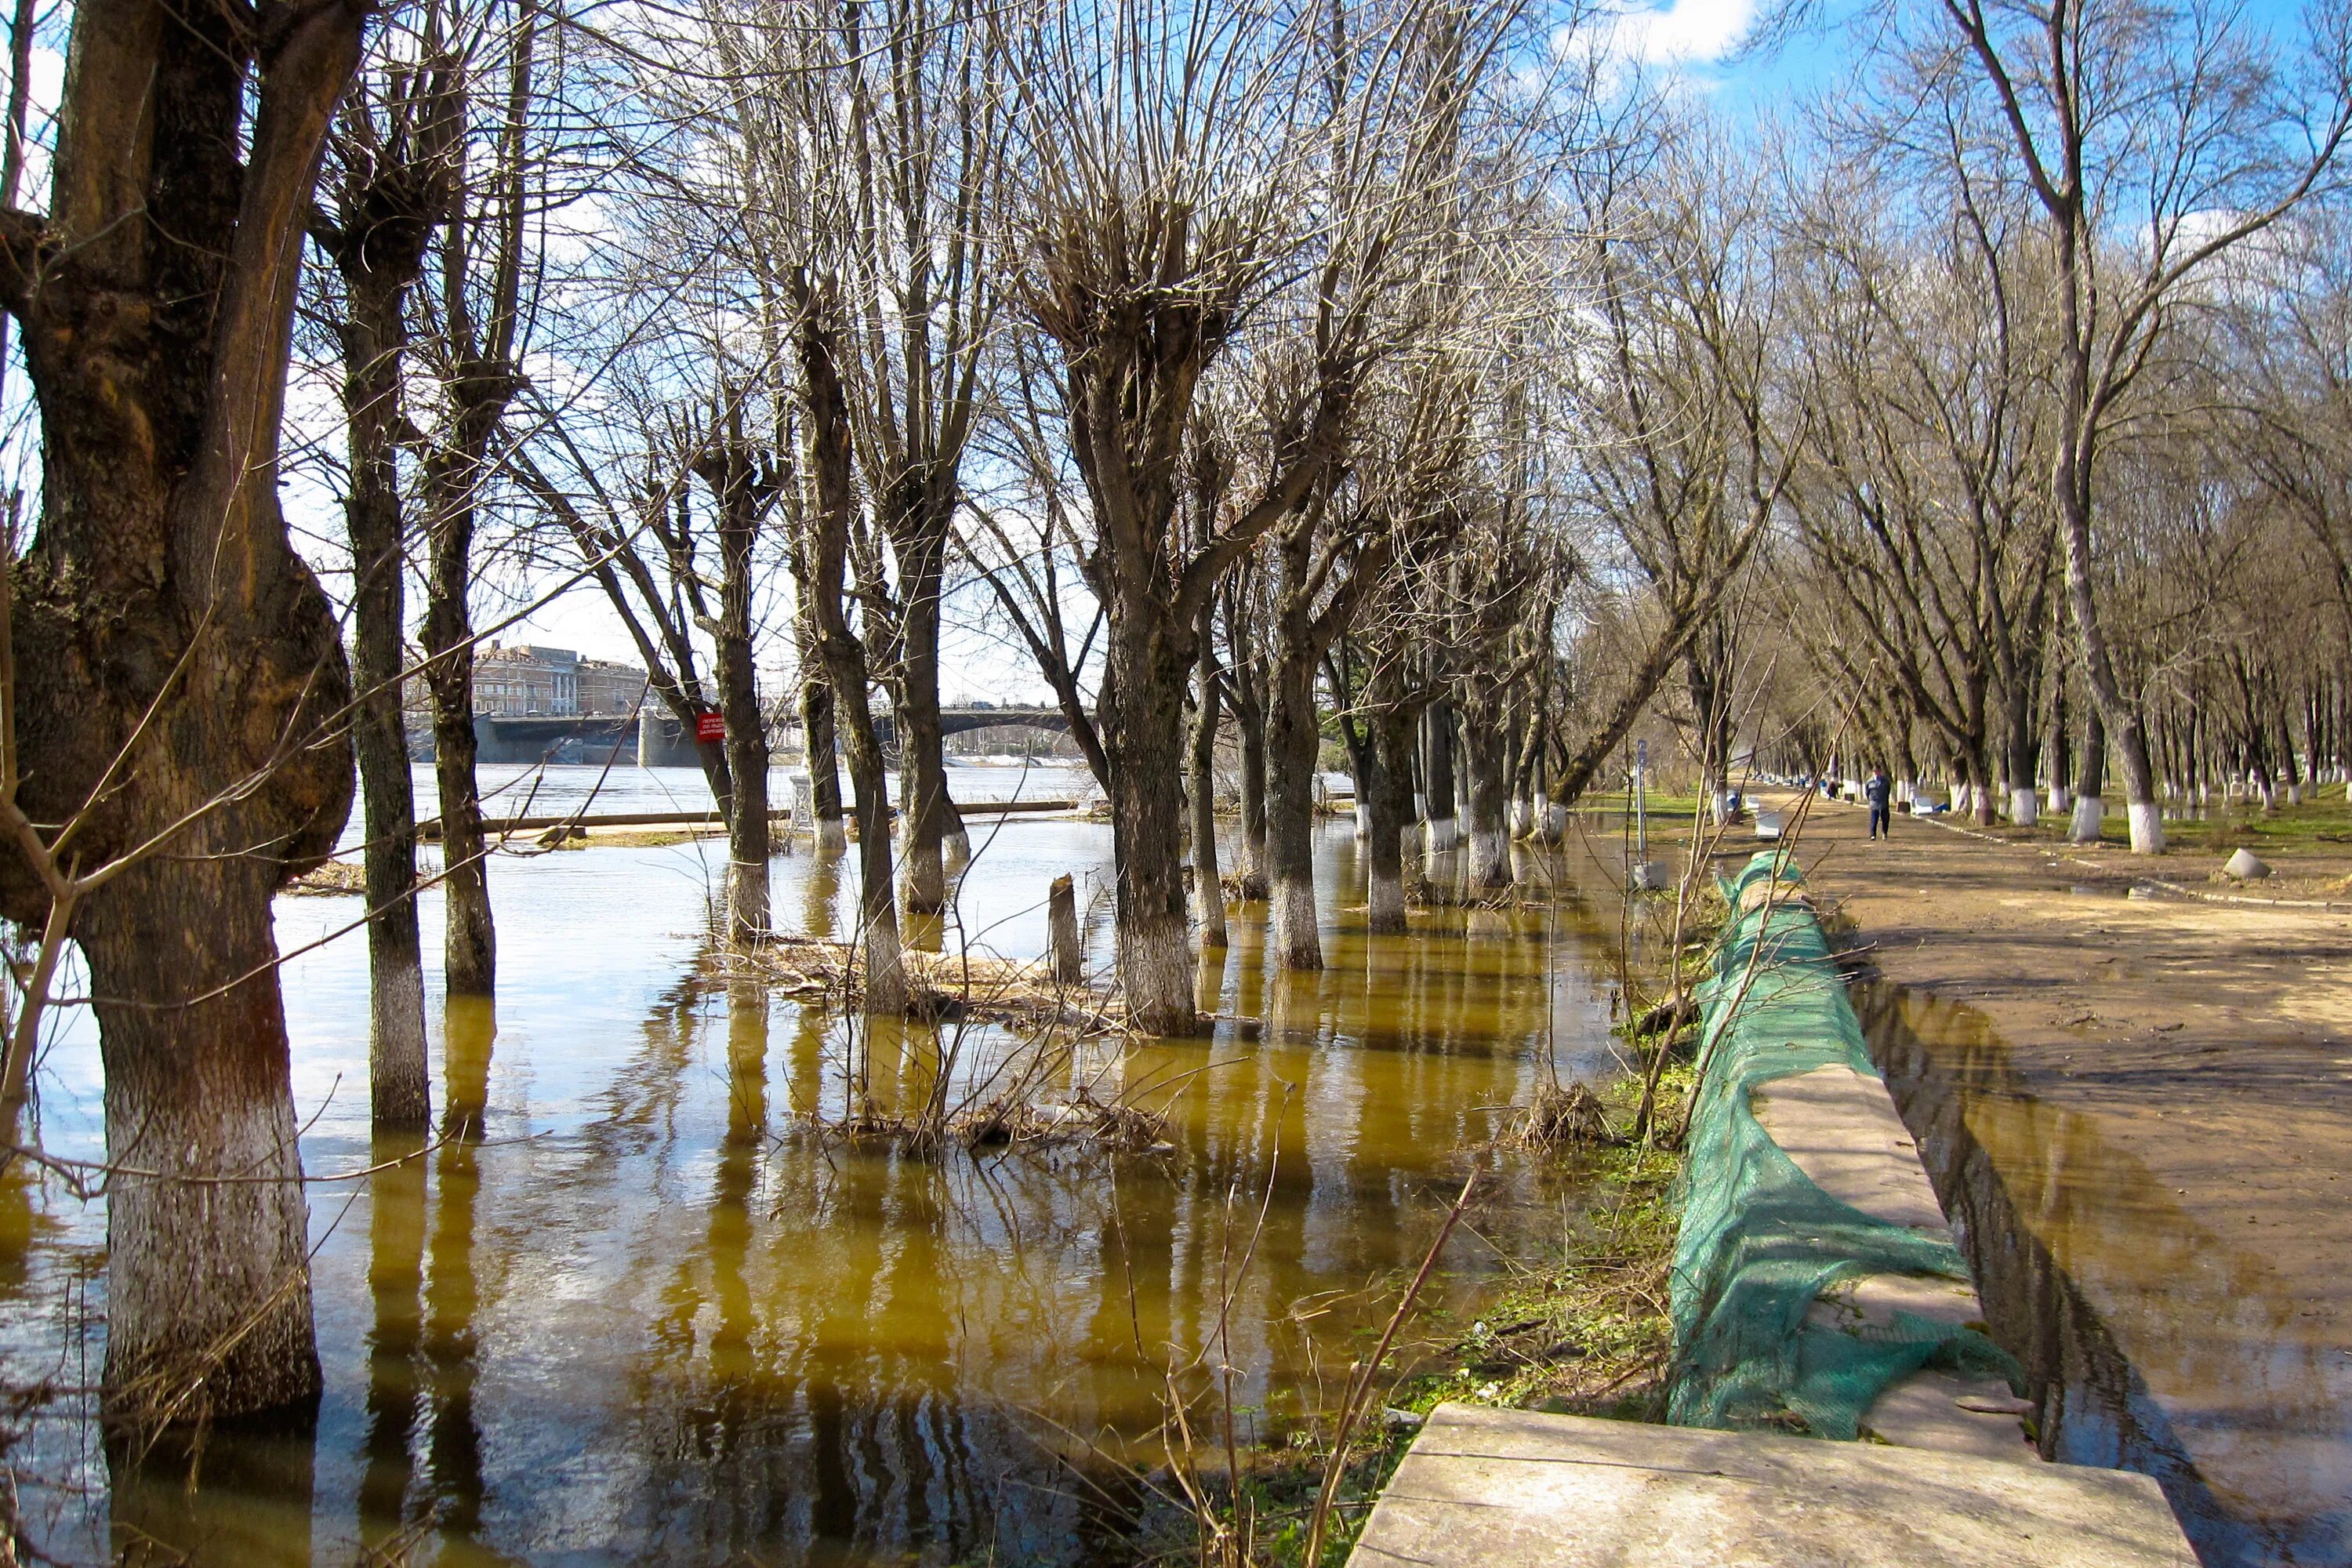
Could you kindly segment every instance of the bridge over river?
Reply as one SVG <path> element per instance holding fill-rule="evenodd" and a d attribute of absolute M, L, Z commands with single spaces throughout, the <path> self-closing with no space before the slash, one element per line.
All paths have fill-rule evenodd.
<path fill-rule="evenodd" d="M 540 762 L 577 742 L 584 762 L 602 762 L 612 745 L 623 745 L 625 761 L 632 749 L 637 761 L 650 766 L 694 766 L 694 748 L 682 725 L 670 714 L 648 707 L 635 716 L 516 716 L 477 714 L 474 722 L 478 760 L 484 763 L 528 763 Z M 982 730 L 1015 729 L 1060 734 L 1069 731 L 1068 718 L 1059 708 L 966 706 L 941 710 L 942 734 L 950 736 Z M 411 731 L 411 754 L 421 761 L 432 756 L 430 731 Z M 885 747 L 896 749 L 895 725 L 887 710 L 875 715 Z M 795 736 L 799 728 L 796 716 L 771 732 L 780 750 L 786 735 Z"/>

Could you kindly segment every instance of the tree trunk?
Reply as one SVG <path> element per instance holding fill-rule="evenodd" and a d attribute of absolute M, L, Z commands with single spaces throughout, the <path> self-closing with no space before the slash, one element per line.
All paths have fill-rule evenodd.
<path fill-rule="evenodd" d="M 163 858 L 128 873 L 86 910 L 79 926 L 100 1021 L 110 1160 L 166 1179 L 117 1173 L 108 1187 L 109 1283 L 105 1409 L 109 1423 L 140 1428 L 310 1400 L 320 1389 L 308 1268 L 308 1207 L 300 1176 L 289 1058 L 268 914 L 272 870 L 240 861 L 226 835 L 210 834 L 218 860 Z M 170 1178 L 234 1176 L 227 1184 Z M 219 986 L 226 994 L 187 1004 Z"/>
<path fill-rule="evenodd" d="M 416 884 L 416 826 L 403 702 L 405 556 L 396 463 L 403 330 L 401 296 L 415 275 L 416 256 L 386 257 L 371 251 L 366 235 L 345 232 L 337 248 L 351 309 L 342 334 L 350 479 L 344 513 L 353 562 L 353 731 L 364 804 L 363 871 L 370 974 L 370 1089 L 373 1122 L 378 1131 L 422 1130 L 430 1123 L 430 1093 Z"/>
<path fill-rule="evenodd" d="M 2045 763 L 2049 780 L 2047 807 L 2053 815 L 2071 811 L 2072 776 L 2068 746 L 2067 715 L 2063 672 L 2053 670 L 2051 676 L 2051 700 L 2048 707 L 2045 740 Z"/>
<path fill-rule="evenodd" d="M 1432 857 L 1450 852 L 1455 847 L 1455 784 L 1453 710 L 1450 703 L 1440 698 L 1423 711 L 1423 725 L 1426 755 L 1424 811 L 1426 852 Z"/>
<path fill-rule="evenodd" d="M 1378 708 L 1370 721 L 1371 750 L 1366 855 L 1367 930 L 1375 934 L 1404 934 L 1408 929 L 1403 872 L 1403 835 L 1411 815 L 1411 759 L 1416 724 L 1411 712 Z"/>
<path fill-rule="evenodd" d="M 2104 810 L 2103 790 L 2105 769 L 2106 738 L 2103 715 L 2095 703 L 2087 710 L 2082 752 L 2076 773 L 2076 790 L 2068 837 L 2076 844 L 2098 843 Z"/>
<path fill-rule="evenodd" d="M 474 651 L 467 599 L 474 512 L 469 492 L 437 508 L 430 534 L 426 605 L 422 630 L 435 736 L 445 911 L 445 991 L 451 995 L 490 995 L 495 991 L 495 932 L 487 883 L 487 856 L 476 771 L 477 742 L 472 709 Z"/>
<path fill-rule="evenodd" d="M 1182 874 L 1183 695 L 1192 660 L 1161 604 L 1122 604 L 1111 609 L 1099 722 L 1108 768 L 1116 867 L 1115 910 L 1119 978 L 1133 1025 L 1149 1033 L 1174 1037 L 1196 1031 L 1194 957 L 1189 938 Z"/>
<path fill-rule="evenodd" d="M 945 532 L 910 522 L 895 531 L 901 600 L 901 657 L 894 690 L 899 755 L 903 899 L 909 914 L 936 914 L 947 906 L 947 888 L 943 845 L 961 826 L 949 795 L 945 773 L 939 691 L 940 592 Z"/>
<path fill-rule="evenodd" d="M 1257 688 L 1255 675 L 1237 671 L 1236 679 L 1245 683 L 1235 712 L 1239 758 L 1239 781 L 1242 835 L 1241 898 L 1246 901 L 1263 901 L 1269 896 L 1267 794 L 1267 718 L 1264 695 Z"/>
<path fill-rule="evenodd" d="M 2065 548 L 2065 585 L 2077 632 L 2085 680 L 2105 727 L 2113 737 L 2124 773 L 2132 852 L 2139 854 L 2161 853 L 2165 840 L 2145 731 L 2136 707 L 2125 700 L 2113 663 L 2095 595 L 2092 561 L 2090 453 L 2087 441 L 2078 441 L 2077 432 L 2085 431 L 2095 417 L 2088 410 L 2087 357 L 2079 363 L 2067 363 L 2062 375 L 2063 416 L 2052 483 Z"/>
<path fill-rule="evenodd" d="M 1469 850 L 1468 880 L 1474 897 L 1508 887 L 1514 882 L 1507 820 L 1507 782 L 1505 770 L 1503 726 L 1490 714 L 1474 709 L 1466 710 L 1463 737 L 1469 787 Z"/>
<path fill-rule="evenodd" d="M 2010 675 L 2004 692 L 2006 710 L 2006 744 L 2011 799 L 2009 807 L 2012 823 L 2031 826 L 2037 821 L 2040 798 L 2036 780 L 2037 747 L 2034 734 L 2032 693 L 2021 667 Z"/>
<path fill-rule="evenodd" d="M 10 563 L 18 805 L 34 822 L 60 823 L 84 811 L 74 846 L 82 872 L 127 866 L 87 896 L 75 921 L 99 1024 L 110 1178 L 102 1414 L 114 1424 L 227 1417 L 315 1397 L 320 1386 L 308 1276 L 307 1223 L 269 904 L 276 889 L 330 852 L 350 811 L 353 763 L 335 720 L 351 691 L 332 608 L 289 542 L 278 500 L 278 443 L 304 228 L 330 117 L 358 61 L 365 7 L 325 5 L 285 13 L 257 62 L 261 30 L 222 8 L 121 4 L 77 13 L 46 221 L 1 216 L 0 295 L 18 320 L 41 418 L 41 523 L 26 556 Z M 0 910 L 19 922 L 41 920 L 48 901 L 15 851 L 0 858 Z"/>
<path fill-rule="evenodd" d="M 729 829 L 730 864 L 726 923 L 730 941 L 755 942 L 772 930 L 768 866 L 772 854 L 769 793 L 770 751 L 757 683 L 753 643 L 753 557 L 762 520 L 783 484 L 772 457 L 745 437 L 740 400 L 716 411 L 693 467 L 711 492 L 721 568 L 719 613 L 713 632 L 714 663 L 724 730 L 725 773 L 730 786 L 724 804 Z"/>
<path fill-rule="evenodd" d="M 1316 651 L 1287 629 L 1279 642 L 1270 687 L 1265 750 L 1267 764 L 1266 837 L 1273 905 L 1270 938 L 1279 966 L 1292 970 L 1318 970 L 1322 967 L 1314 881 L 1315 792 L 1319 736 L 1315 700 Z"/>
<path fill-rule="evenodd" d="M 852 442 L 829 299 L 803 293 L 799 344 L 806 418 L 803 467 L 813 491 L 806 521 L 809 578 L 800 586 L 807 597 L 835 714 L 845 744 L 858 817 L 861 931 L 866 964 L 865 1002 L 867 1012 L 904 1013 L 909 1001 L 901 956 L 892 867 L 891 836 L 885 762 L 869 706 L 869 676 L 864 646 L 849 628 L 843 597 L 850 530 L 856 503 L 851 481 Z"/>
<path fill-rule="evenodd" d="M 811 780 L 813 829 L 817 849 L 838 854 L 846 848 L 835 709 L 831 689 L 824 677 L 816 633 L 804 622 L 799 626 L 802 676 L 801 708 L 803 727 L 805 767 Z"/>
<path fill-rule="evenodd" d="M 1221 707 L 1213 645 L 1205 611 L 1199 635 L 1197 712 L 1192 731 L 1188 767 L 1188 792 L 1191 814 L 1194 903 L 1200 919 L 1200 942 L 1204 949 L 1226 947 L 1228 936 L 1217 848 L 1214 791 L 1214 757 Z"/>
<path fill-rule="evenodd" d="M 769 788 L 770 750 L 757 689 L 751 628 L 751 527 L 729 527 L 722 521 L 720 539 L 724 573 L 721 587 L 720 631 L 715 646 L 716 672 L 726 730 L 725 748 L 731 792 L 728 813 L 730 856 L 727 922 L 730 940 L 748 942 L 767 934 L 772 927 L 768 871 L 772 853 Z"/>

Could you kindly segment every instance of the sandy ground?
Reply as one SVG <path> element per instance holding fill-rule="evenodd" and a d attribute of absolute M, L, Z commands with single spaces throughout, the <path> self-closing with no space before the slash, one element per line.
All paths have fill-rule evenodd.
<path fill-rule="evenodd" d="M 1813 887 L 1850 917 L 1885 979 L 1907 989 L 1907 1011 L 1973 1088 L 1968 1121 L 2014 1203 L 2108 1330 L 2213 1495 L 2243 1529 L 2235 1547 L 2214 1560 L 2338 1563 L 2352 1560 L 2352 900 L 2337 888 L 2348 858 L 2326 842 L 2284 854 L 2279 883 L 2226 889 L 2210 879 L 2221 858 L 2202 850 L 2142 861 L 2119 847 L 1999 841 L 1923 820 L 1898 818 L 1891 841 L 1868 842 L 1860 808 L 1819 803 L 1798 849 Z M 2148 877 L 2235 898 L 2336 896 L 2335 909 L 2129 895 Z"/>

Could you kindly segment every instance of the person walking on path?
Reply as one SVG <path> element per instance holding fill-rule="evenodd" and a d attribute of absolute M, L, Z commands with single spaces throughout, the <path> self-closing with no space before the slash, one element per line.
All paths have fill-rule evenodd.
<path fill-rule="evenodd" d="M 1865 783 L 1864 791 L 1869 811 L 1869 837 L 1874 841 L 1884 836 L 1891 839 L 1891 815 L 1890 811 L 1891 782 L 1882 767 L 1874 767 L 1872 773 Z"/>

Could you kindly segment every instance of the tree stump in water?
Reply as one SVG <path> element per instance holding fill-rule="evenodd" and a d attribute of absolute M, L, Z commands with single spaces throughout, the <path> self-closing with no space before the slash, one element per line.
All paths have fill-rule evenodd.
<path fill-rule="evenodd" d="M 1072 878 L 1066 874 L 1055 879 L 1049 891 L 1049 943 L 1052 976 L 1059 983 L 1075 984 L 1082 979 L 1082 952 Z"/>

